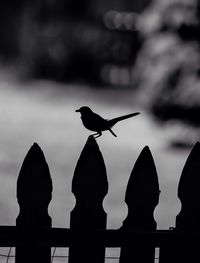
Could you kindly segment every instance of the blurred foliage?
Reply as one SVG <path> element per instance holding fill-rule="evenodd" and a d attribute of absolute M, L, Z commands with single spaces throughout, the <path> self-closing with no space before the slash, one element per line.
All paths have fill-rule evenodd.
<path fill-rule="evenodd" d="M 61 21 L 58 20 L 40 24 L 28 22 L 24 23 L 25 27 L 21 45 L 23 49 L 21 53 L 26 65 L 30 65 L 29 71 L 36 77 L 40 77 L 53 79 L 61 81 L 71 81 L 75 80 L 88 81 L 94 83 L 101 83 L 107 79 L 102 79 L 101 72 L 106 64 L 127 65 L 133 64 L 139 45 L 139 39 L 137 35 L 126 31 L 114 30 L 107 29 L 101 22 L 91 22 L 86 20 L 78 21 L 71 20 Z M 28 32 L 32 32 L 31 36 Z"/>
<path fill-rule="evenodd" d="M 157 120 L 164 121 L 175 119 L 194 126 L 200 126 L 200 120 L 198 117 L 200 113 L 200 2 L 197 0 L 183 0 L 161 1 L 155 0 L 149 7 L 140 17 L 138 21 L 137 27 L 143 35 L 144 40 L 143 45 L 138 58 L 134 72 L 134 85 L 139 89 L 141 102 L 156 115 Z"/>
<path fill-rule="evenodd" d="M 12 58 L 17 56 L 19 51 L 19 45 L 18 38 L 20 27 L 19 28 L 21 13 L 22 15 L 23 6 L 25 2 L 25 0 L 21 0 L 17 1 L 6 0 L 8 1 L 1 1 L 0 6 L 0 39 L 1 37 L 0 44 L 0 55 L 2 59 L 8 60 Z"/>
<path fill-rule="evenodd" d="M 22 74 L 27 77 L 45 78 L 60 81 L 75 81 L 88 82 L 98 84 L 114 84 L 120 82 L 123 84 L 130 84 L 130 78 L 129 74 L 136 57 L 137 52 L 141 44 L 139 35 L 135 30 L 135 14 L 132 12 L 113 11 L 99 15 L 95 10 L 95 4 L 90 0 L 86 0 L 83 2 L 73 0 L 60 0 L 59 2 L 54 0 L 38 0 L 34 1 L 30 0 L 21 0 L 18 6 L 16 1 L 8 4 L 2 5 L 1 14 L 0 35 L 3 40 L 0 44 L 0 54 L 5 62 L 9 58 L 17 60 L 19 69 L 21 65 Z M 123 5 L 127 7 L 129 2 L 133 5 L 129 0 Z M 124 1 L 117 1 L 122 4 Z M 149 0 L 143 2 L 147 3 Z"/>

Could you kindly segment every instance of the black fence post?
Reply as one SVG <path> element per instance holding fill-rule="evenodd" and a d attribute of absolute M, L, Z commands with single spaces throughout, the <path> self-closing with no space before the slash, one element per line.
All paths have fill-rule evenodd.
<path fill-rule="evenodd" d="M 52 183 L 50 174 L 49 169 L 42 151 L 38 145 L 34 143 L 25 158 L 21 168 L 17 182 L 17 199 L 19 204 L 20 210 L 19 214 L 16 220 L 16 224 L 17 228 L 21 228 L 23 232 L 26 232 L 26 229 L 31 228 L 50 228 L 51 226 L 51 219 L 48 213 L 48 206 L 51 200 L 52 196 Z M 44 247 L 42 248 L 35 246 L 31 247 L 16 247 L 16 263 L 51 263 L 51 247 Z M 37 239 L 37 235 L 33 238 Z"/>
<path fill-rule="evenodd" d="M 83 233 L 85 242 L 83 244 L 83 248 L 77 248 L 71 247 L 69 250 L 69 263 L 80 263 L 84 262 L 91 263 L 103 263 L 105 258 L 105 247 L 101 247 L 95 246 L 95 240 L 90 239 L 90 232 L 97 230 L 106 230 L 106 224 L 107 216 L 102 206 L 103 200 L 108 190 L 108 184 L 105 164 L 102 155 L 96 142 L 93 137 L 89 137 L 83 150 L 78 161 L 74 174 L 72 185 L 72 191 L 76 198 L 76 204 L 74 208 L 71 213 L 70 226 L 72 230 L 82 231 Z"/>
<path fill-rule="evenodd" d="M 148 231 L 152 231 L 156 230 L 156 223 L 154 219 L 153 214 L 154 210 L 158 203 L 159 199 L 159 186 L 157 174 L 156 169 L 153 158 L 150 151 L 147 145 L 142 151 L 136 162 L 131 174 L 128 184 L 126 192 L 125 201 L 128 207 L 128 216 L 124 221 L 121 230 L 128 231 L 132 230 L 137 232 Z M 143 263 L 154 263 L 155 251 L 154 247 L 143 244 L 143 242 L 138 240 L 138 242 L 121 248 L 120 263 L 138 262 Z"/>
<path fill-rule="evenodd" d="M 188 157 L 182 172 L 178 188 L 178 196 L 181 202 L 182 207 L 180 212 L 176 218 L 176 227 L 174 231 L 177 233 L 183 234 L 183 237 L 188 233 L 200 234 L 200 205 L 199 201 L 200 197 L 200 143 L 197 142 Z M 172 262 L 170 263 L 187 262 L 200 262 L 199 247 L 199 240 L 191 239 L 186 239 L 185 237 L 181 243 L 177 243 L 175 247 L 171 247 L 169 243 L 168 249 L 165 247 L 161 248 L 161 252 L 160 255 L 161 259 L 160 263 L 165 263 Z"/>

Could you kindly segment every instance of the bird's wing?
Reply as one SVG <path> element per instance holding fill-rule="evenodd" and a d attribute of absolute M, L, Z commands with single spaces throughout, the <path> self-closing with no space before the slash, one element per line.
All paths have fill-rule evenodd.
<path fill-rule="evenodd" d="M 105 130 L 109 128 L 108 121 L 103 118 L 99 115 L 95 113 L 91 113 L 93 114 L 87 115 L 85 118 L 83 115 L 82 119 L 84 126 L 88 129 L 93 131 L 97 131 L 97 132 Z"/>

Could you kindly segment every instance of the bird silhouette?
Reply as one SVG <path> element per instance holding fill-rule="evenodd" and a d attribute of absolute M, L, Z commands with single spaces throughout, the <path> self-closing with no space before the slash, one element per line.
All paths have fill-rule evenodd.
<path fill-rule="evenodd" d="M 113 136 L 117 137 L 117 136 L 111 129 L 116 123 L 123 120 L 137 115 L 141 113 L 137 112 L 125 115 L 111 119 L 108 120 L 103 118 L 99 115 L 92 111 L 89 107 L 85 106 L 84 106 L 79 109 L 75 111 L 81 113 L 82 124 L 83 122 L 84 127 L 88 129 L 89 130 L 94 131 L 97 133 L 90 135 L 93 136 L 95 138 L 97 138 L 101 136 L 102 135 L 102 131 L 109 130 L 113 135 Z"/>

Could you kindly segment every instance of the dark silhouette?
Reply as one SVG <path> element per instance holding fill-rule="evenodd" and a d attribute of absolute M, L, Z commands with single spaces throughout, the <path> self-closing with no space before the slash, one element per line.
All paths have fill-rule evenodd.
<path fill-rule="evenodd" d="M 39 239 L 36 234 L 36 229 L 44 228 L 45 229 L 50 229 L 52 225 L 52 220 L 48 213 L 48 207 L 50 202 L 52 198 L 52 193 L 53 189 L 51 177 L 48 165 L 43 152 L 37 143 L 34 143 L 25 158 L 20 171 L 17 182 L 17 198 L 20 209 L 19 214 L 16 220 L 16 227 L 21 229 L 21 236 L 26 235 L 29 229 L 34 228 L 35 230 L 30 230 L 30 235 L 35 235 L 37 241 Z M 49 246 L 42 248 L 37 245 L 37 242 L 32 242 L 31 246 L 25 248 L 22 246 L 16 246 L 16 258 L 15 263 L 51 263 L 51 247 Z"/>
<path fill-rule="evenodd" d="M 103 206 L 104 199 L 108 192 L 108 183 L 105 162 L 96 140 L 90 135 L 81 153 L 75 169 L 72 184 L 72 192 L 77 200 L 70 216 L 70 228 L 52 228 L 51 219 L 48 213 L 48 207 L 51 201 L 53 188 L 49 168 L 41 148 L 35 143 L 31 148 L 25 158 L 17 180 L 17 196 L 19 207 L 19 214 L 16 221 L 16 226 L 0 225 L 0 247 L 16 247 L 15 263 L 52 263 L 55 256 L 55 248 L 51 258 L 51 247 L 69 247 L 68 262 L 73 263 L 85 262 L 90 263 L 105 263 L 105 247 L 121 248 L 119 263 L 139 262 L 144 263 L 154 263 L 156 257 L 160 257 L 156 261 L 160 263 L 200 262 L 199 250 L 200 230 L 199 226 L 200 216 L 199 191 L 200 187 L 200 142 L 196 143 L 187 159 L 180 178 L 178 189 L 178 197 L 181 203 L 181 210 L 176 217 L 175 228 L 156 230 L 157 225 L 154 219 L 154 211 L 159 202 L 159 182 L 155 164 L 149 146 L 144 147 L 135 163 L 128 182 L 125 197 L 125 201 L 127 205 L 127 215 L 119 229 L 106 229 L 107 216 Z M 159 253 L 155 252 L 155 248 L 159 248 Z M 7 263 L 10 255 L 9 251 Z"/>
<path fill-rule="evenodd" d="M 200 144 L 198 141 L 192 149 L 186 161 L 180 177 L 178 188 L 178 197 L 181 203 L 181 209 L 179 213 L 176 217 L 174 232 L 175 233 L 180 233 L 183 235 L 186 233 L 200 233 L 199 228 L 200 215 L 199 202 L 199 197 L 200 179 L 199 175 L 200 163 Z M 173 246 L 167 246 L 161 247 L 160 252 L 160 260 L 159 262 L 163 263 L 192 262 L 200 262 L 199 249 L 199 245 L 195 241 L 195 239 L 185 239 L 181 238 L 185 241 L 183 242 L 179 241 Z"/>
<path fill-rule="evenodd" d="M 128 209 L 128 213 L 126 218 L 123 222 L 121 229 L 123 231 L 155 231 L 157 227 L 157 224 L 154 218 L 154 211 L 159 202 L 159 193 L 160 195 L 158 177 L 153 157 L 150 150 L 148 146 L 144 147 L 137 160 L 134 166 L 129 179 L 126 191 L 125 197 L 125 201 L 127 205 Z M 138 241 L 129 246 L 122 246 L 120 256 L 120 263 L 136 262 L 145 263 L 154 263 L 155 261 L 154 257 L 155 251 L 154 247 L 152 245 L 143 243 L 142 246 Z"/>
<path fill-rule="evenodd" d="M 93 263 L 103 263 L 105 260 L 105 246 L 98 246 L 95 241 L 91 239 L 90 234 L 87 234 L 87 230 L 94 231 L 105 231 L 106 229 L 107 215 L 104 209 L 102 204 L 104 199 L 108 192 L 108 185 L 107 174 L 104 160 L 102 154 L 96 141 L 93 137 L 90 136 L 87 141 L 82 151 L 76 166 L 72 182 L 72 192 L 76 199 L 76 204 L 71 212 L 70 221 L 70 228 L 74 231 L 86 231 L 84 235 L 84 245 L 82 248 L 72 247 L 69 248 L 69 258 L 68 263 L 78 263 L 82 262 Z M 91 244 L 96 244 L 95 247 L 91 248 Z"/>
<path fill-rule="evenodd" d="M 102 131 L 109 130 L 116 138 L 117 136 L 111 129 L 116 123 L 123 120 L 137 115 L 141 113 L 137 112 L 133 113 L 126 115 L 125 115 L 115 118 L 108 120 L 107 120 L 103 118 L 99 115 L 93 112 L 89 107 L 85 106 L 84 106 L 79 109 L 75 111 L 81 113 L 81 117 L 84 127 L 92 131 L 98 132 L 92 135 L 94 138 L 97 138 L 101 136 L 102 135 Z"/>

